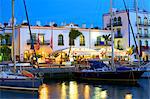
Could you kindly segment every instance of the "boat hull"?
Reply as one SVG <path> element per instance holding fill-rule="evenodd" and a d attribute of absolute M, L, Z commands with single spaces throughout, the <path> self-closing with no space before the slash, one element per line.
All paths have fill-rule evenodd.
<path fill-rule="evenodd" d="M 17 87 L 31 88 L 39 88 L 39 87 L 42 83 L 40 79 L 29 79 L 31 78 L 27 79 L 10 79 L 4 78 L 0 78 L 0 86 L 4 86 Z"/>
<path fill-rule="evenodd" d="M 145 71 L 124 71 L 118 72 L 120 71 L 116 72 L 101 72 L 103 71 L 97 72 L 99 71 L 95 72 L 84 72 L 78 71 L 80 72 L 75 72 L 75 77 L 78 78 L 86 80 L 96 80 L 105 81 L 109 81 L 114 82 L 112 81 L 119 82 L 136 82 L 141 76 L 144 72 Z"/>

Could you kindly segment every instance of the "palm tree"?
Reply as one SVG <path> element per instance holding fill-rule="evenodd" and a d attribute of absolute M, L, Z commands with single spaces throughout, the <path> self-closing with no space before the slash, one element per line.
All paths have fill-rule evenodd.
<path fill-rule="evenodd" d="M 3 45 L 0 49 L 2 54 L 3 54 L 3 60 L 6 61 L 10 60 L 11 56 L 11 50 L 7 45 Z"/>
<path fill-rule="evenodd" d="M 126 54 L 128 54 L 128 61 L 129 59 L 130 60 L 130 56 L 134 53 L 134 45 L 133 45 L 127 49 Z M 130 62 L 130 61 L 129 61 L 129 62 Z"/>
<path fill-rule="evenodd" d="M 11 59 L 11 50 L 8 46 L 7 43 L 8 45 L 9 39 L 9 35 L 5 34 L 7 35 L 4 35 L 0 34 L 0 45 L 1 43 L 0 51 L 1 53 L 0 54 L 1 54 L 4 61 L 7 61 Z M 6 42 L 3 41 L 4 39 L 5 41 Z"/>
<path fill-rule="evenodd" d="M 111 41 L 111 35 L 109 34 L 110 35 L 105 35 L 101 36 L 105 39 L 106 51 L 107 54 L 107 50 L 108 42 Z"/>
<path fill-rule="evenodd" d="M 79 36 L 83 34 L 78 30 L 72 28 L 69 33 L 69 41 L 70 49 L 69 47 L 68 59 L 70 54 L 71 48 L 71 46 L 74 45 L 74 40 Z"/>
<path fill-rule="evenodd" d="M 7 33 L 4 37 L 6 41 L 6 44 L 9 44 L 10 42 L 9 38 L 10 40 L 10 37 Z"/>
<path fill-rule="evenodd" d="M 1 45 L 3 37 L 2 33 L 1 35 L 0 33 L 0 45 Z"/>

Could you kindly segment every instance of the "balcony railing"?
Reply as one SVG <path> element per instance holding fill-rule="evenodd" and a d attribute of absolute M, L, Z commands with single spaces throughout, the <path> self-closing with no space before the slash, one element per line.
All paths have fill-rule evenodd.
<path fill-rule="evenodd" d="M 31 44 L 31 40 L 27 40 L 27 45 L 30 45 Z M 37 44 L 37 40 L 33 40 L 33 43 L 36 44 Z"/>
<path fill-rule="evenodd" d="M 141 51 L 149 50 L 150 48 L 149 46 L 140 46 Z"/>
<path fill-rule="evenodd" d="M 122 26 L 122 22 L 117 23 L 119 22 L 115 23 L 113 23 L 113 27 Z M 111 23 L 110 23 L 106 25 L 108 26 L 106 27 L 111 27 Z"/>
<path fill-rule="evenodd" d="M 93 45 L 98 46 L 111 46 L 110 42 L 107 43 L 109 44 L 105 44 L 104 42 L 97 42 Z"/>
<path fill-rule="evenodd" d="M 147 26 L 145 27 L 150 26 L 150 22 L 139 22 L 138 25 L 141 26 Z M 136 25 L 137 27 L 137 22 Z"/>
<path fill-rule="evenodd" d="M 141 35 L 140 33 L 139 37 L 142 38 L 150 38 L 150 35 L 149 34 L 145 34 Z"/>
<path fill-rule="evenodd" d="M 118 35 L 115 35 L 115 38 L 123 38 L 122 34 Z"/>
<path fill-rule="evenodd" d="M 39 42 L 40 45 L 50 45 L 50 41 L 48 40 L 43 41 L 45 42 Z M 27 40 L 27 45 L 30 45 L 31 44 L 31 40 Z M 33 40 L 33 43 L 36 44 L 38 43 L 38 40 Z"/>

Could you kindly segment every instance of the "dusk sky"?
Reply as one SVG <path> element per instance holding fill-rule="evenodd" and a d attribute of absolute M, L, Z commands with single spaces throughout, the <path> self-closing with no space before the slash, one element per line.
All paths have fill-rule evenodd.
<path fill-rule="evenodd" d="M 94 26 L 98 26 L 101 27 L 102 25 L 102 15 L 103 13 L 107 13 L 109 10 L 109 0 L 26 0 L 29 16 L 32 25 L 33 23 L 34 25 L 37 20 L 40 20 L 42 25 L 48 24 L 49 22 L 53 21 L 59 24 L 62 22 L 70 23 L 71 22 L 81 25 L 82 23 L 86 23 L 88 27 L 90 24 L 94 24 Z M 0 21 L 1 23 L 8 22 L 11 16 L 11 0 L 0 0 Z M 15 0 L 15 16 L 17 20 L 17 23 L 21 23 L 22 21 L 26 19 L 25 14 L 25 12 L 22 0 Z M 140 9 L 145 9 L 149 11 L 150 11 L 150 0 L 138 0 L 140 1 L 139 6 Z M 124 8 L 122 0 L 113 0 L 114 2 L 113 1 L 114 8 L 116 8 L 119 10 L 125 9 Z M 126 1 L 129 8 L 133 8 L 133 0 L 124 0 Z"/>

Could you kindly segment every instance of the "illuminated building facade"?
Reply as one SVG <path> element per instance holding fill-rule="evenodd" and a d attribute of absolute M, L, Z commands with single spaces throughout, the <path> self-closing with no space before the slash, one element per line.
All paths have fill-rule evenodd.
<path fill-rule="evenodd" d="M 99 49 L 102 47 L 106 46 L 105 41 L 105 40 L 103 37 L 103 35 L 109 35 L 111 31 L 107 30 L 103 30 L 87 28 L 81 28 L 76 25 L 72 23 L 67 25 L 59 27 L 49 26 L 31 26 L 31 30 L 33 39 L 34 46 L 37 54 L 39 57 L 42 56 L 40 61 L 43 62 L 45 61 L 45 58 L 49 57 L 50 54 L 55 51 L 60 50 L 67 48 L 69 48 L 69 33 L 72 27 L 78 30 L 83 34 L 78 37 L 78 38 L 74 40 L 74 45 L 71 47 L 80 48 L 86 48 Z M 31 46 L 31 41 L 29 33 L 29 30 L 27 25 L 21 25 L 16 27 L 16 33 L 15 37 L 16 51 L 18 58 L 21 61 L 26 61 L 30 60 L 31 56 L 32 50 L 30 50 Z M 8 32 L 11 36 L 11 30 L 10 30 L 6 32 L 1 32 L 4 34 L 8 34 Z M 110 46 L 110 41 L 109 44 Z M 11 42 L 10 43 L 11 45 Z"/>
<path fill-rule="evenodd" d="M 138 17 L 137 19 L 136 12 L 132 10 L 127 11 L 129 12 L 123 11 L 118 11 L 114 12 L 113 18 L 113 22 L 115 37 L 115 48 L 120 49 L 126 49 L 132 46 L 136 47 L 135 44 L 133 35 L 134 34 L 137 45 L 140 46 L 141 51 L 142 55 L 142 60 L 147 61 L 148 61 L 150 53 L 149 51 L 150 45 L 150 13 L 145 11 L 138 11 Z M 108 13 L 103 15 L 104 28 L 107 28 L 109 30 L 111 29 L 110 20 L 110 14 Z M 130 26 L 129 23 L 127 14 L 128 14 L 130 19 L 133 30 L 134 33 L 132 34 L 132 31 Z M 139 40 L 138 37 L 138 30 L 139 30 Z M 137 27 L 137 23 L 139 27 L 139 29 Z M 136 56 L 135 57 L 136 59 Z"/>

